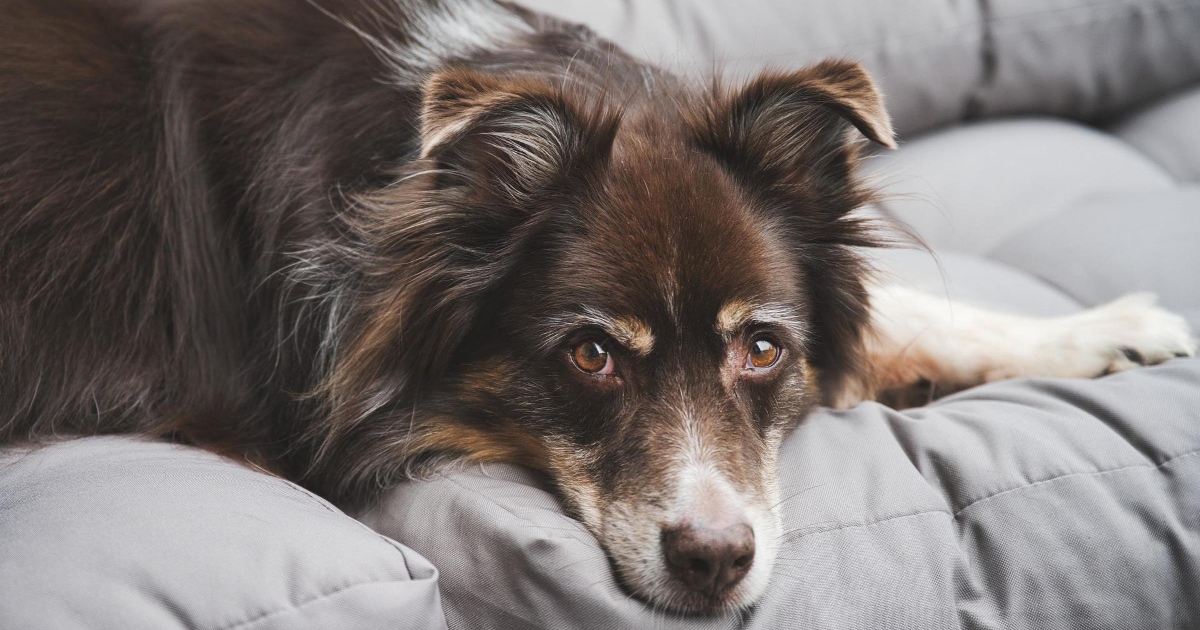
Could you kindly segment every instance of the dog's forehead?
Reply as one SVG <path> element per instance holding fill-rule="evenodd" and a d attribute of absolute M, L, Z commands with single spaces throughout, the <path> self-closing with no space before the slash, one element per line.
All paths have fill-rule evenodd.
<path fill-rule="evenodd" d="M 667 325 L 678 329 L 701 326 L 708 330 L 731 304 L 745 305 L 787 303 L 798 298 L 800 280 L 780 224 L 755 206 L 750 198 L 716 162 L 683 146 L 660 141 L 620 151 L 605 177 L 603 188 L 583 211 L 579 238 L 566 253 L 565 269 L 570 269 L 568 287 L 592 294 L 593 302 L 620 316 L 635 318 L 656 329 Z"/>

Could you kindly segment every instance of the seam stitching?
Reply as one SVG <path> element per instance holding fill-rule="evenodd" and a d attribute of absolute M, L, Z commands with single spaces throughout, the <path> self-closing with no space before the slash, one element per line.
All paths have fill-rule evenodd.
<path fill-rule="evenodd" d="M 810 536 L 851 529 L 865 528 L 893 521 L 923 516 L 940 514 L 947 516 L 952 520 L 956 517 L 949 511 L 938 509 L 931 509 L 915 512 L 888 516 L 873 520 L 857 523 L 851 523 L 804 533 L 800 535 L 788 537 L 785 533 L 783 536 L 786 540 L 785 544 L 801 540 Z"/>
<path fill-rule="evenodd" d="M 310 604 L 325 600 L 362 586 L 419 582 L 425 580 L 372 580 L 370 581 L 358 582 L 337 588 L 327 593 L 322 593 L 299 602 L 291 603 L 285 607 L 257 615 L 249 619 L 237 622 L 230 625 L 220 626 L 212 630 L 237 630 L 258 622 L 272 616 L 298 610 Z"/>
<path fill-rule="evenodd" d="M 1069 478 L 1091 476 L 1101 476 L 1129 470 L 1159 470 L 1178 460 L 1193 457 L 1200 455 L 1200 449 L 1197 449 L 1173 456 L 1155 465 L 1130 465 L 1106 470 L 1082 472 L 1064 474 L 999 491 L 992 494 L 972 501 L 952 514 L 956 518 L 967 510 L 976 505 L 1013 492 Z"/>

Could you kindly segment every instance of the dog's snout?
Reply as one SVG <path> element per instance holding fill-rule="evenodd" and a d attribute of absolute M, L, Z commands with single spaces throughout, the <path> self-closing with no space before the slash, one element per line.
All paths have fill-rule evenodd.
<path fill-rule="evenodd" d="M 692 590 L 712 596 L 716 596 L 736 585 L 747 573 L 753 563 L 755 551 L 754 531 L 750 526 L 743 523 L 720 528 L 697 526 L 687 526 L 665 529 L 662 535 L 662 549 L 671 573 Z"/>

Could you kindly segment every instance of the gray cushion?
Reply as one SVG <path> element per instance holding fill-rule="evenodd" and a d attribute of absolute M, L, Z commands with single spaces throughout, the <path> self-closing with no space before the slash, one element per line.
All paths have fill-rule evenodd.
<path fill-rule="evenodd" d="M 891 98 L 889 105 L 898 129 L 905 132 L 958 121 L 966 115 L 967 96 L 983 79 L 981 10 L 976 0 L 949 0 L 941 2 L 899 2 L 884 0 L 859 0 L 854 2 L 755 0 L 640 0 L 631 3 L 612 0 L 521 0 L 526 6 L 586 23 L 635 54 L 684 73 L 704 73 L 716 66 L 737 77 L 767 67 L 794 68 L 832 56 L 850 57 L 865 63 Z"/>
<path fill-rule="evenodd" d="M 1153 159 L 1179 181 L 1200 184 L 1200 112 L 1200 87 L 1151 106 L 1123 121 L 1114 128 L 1114 132 Z"/>
<path fill-rule="evenodd" d="M 1090 198 L 1011 237 L 993 251 L 992 258 L 1033 274 L 1062 289 L 1084 304 L 1093 305 L 1110 301 L 1130 291 L 1149 291 L 1158 294 L 1163 305 L 1187 317 L 1196 330 L 1200 330 L 1200 190 L 1199 186 L 1149 194 L 1129 194 Z"/>
<path fill-rule="evenodd" d="M 987 3 L 990 12 L 988 45 L 994 64 L 988 78 L 976 95 L 977 114 L 988 117 L 1018 114 L 1053 114 L 1094 121 L 1199 81 L 1200 72 L 1200 3 L 1195 0 L 1005 0 Z"/>
<path fill-rule="evenodd" d="M 1030 380 L 998 383 L 953 396 L 927 408 L 901 413 L 870 403 L 846 412 L 819 411 L 787 439 L 781 459 L 785 540 L 770 591 L 750 613 L 719 618 L 685 618 L 656 612 L 619 590 L 601 548 L 579 524 L 563 516 L 541 478 L 515 467 L 488 465 L 400 486 L 363 519 L 375 528 L 412 546 L 438 565 L 451 628 L 915 628 L 1119 628 L 1127 630 L 1197 627 L 1200 623 L 1200 403 L 1200 360 L 1182 360 L 1093 381 Z"/>
<path fill-rule="evenodd" d="M 944 130 L 909 142 L 898 151 L 877 156 L 868 166 L 883 185 L 888 198 L 882 209 L 913 227 L 935 250 L 985 254 L 1007 239 L 1089 198 L 1112 194 L 1169 191 L 1176 185 L 1170 175 L 1142 153 L 1109 134 L 1066 121 L 1046 119 L 1027 119 L 977 123 Z"/>
<path fill-rule="evenodd" d="M 434 567 L 409 549 L 375 533 L 299 487 L 192 448 L 123 438 L 88 438 L 31 451 L 11 448 L 0 451 L 0 628 L 34 630 L 108 629 L 123 630 L 415 629 L 444 627 Z"/>
<path fill-rule="evenodd" d="M 934 296 L 970 304 L 995 311 L 1032 316 L 1052 317 L 1071 314 L 1083 309 L 1079 302 L 1034 275 L 988 259 L 950 251 L 937 253 L 921 249 L 888 249 L 870 251 L 868 255 L 877 271 L 877 277 L 882 284 L 904 286 Z"/>
<path fill-rule="evenodd" d="M 791 69 L 832 55 L 862 60 L 881 82 L 899 131 L 905 135 L 975 117 L 1032 113 L 1053 114 L 1096 122 L 1200 80 L 1200 0 L 838 0 L 637 0 L 521 0 L 522 4 L 588 24 L 632 52 L 684 71 L 704 73 L 717 66 L 742 75 L 768 65 Z"/>

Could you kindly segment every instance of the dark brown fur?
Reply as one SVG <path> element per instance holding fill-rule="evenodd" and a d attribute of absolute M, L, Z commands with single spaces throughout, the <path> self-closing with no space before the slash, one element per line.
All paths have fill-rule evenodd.
<path fill-rule="evenodd" d="M 699 88 L 635 61 L 582 29 L 508 7 L 524 25 L 508 41 L 406 68 L 377 45 L 405 47 L 418 26 L 412 12 L 435 10 L 442 2 L 230 0 L 1 0 L 0 13 L 0 441 L 40 440 L 53 435 L 140 433 L 169 436 L 261 462 L 344 505 L 358 507 L 422 462 L 442 454 L 521 462 L 553 473 L 571 509 L 585 513 L 590 492 L 617 502 L 654 494 L 636 481 L 666 473 L 674 411 L 686 403 L 703 417 L 702 438 L 733 446 L 723 465 L 737 486 L 756 493 L 773 458 L 769 436 L 794 425 L 857 367 L 868 306 L 857 247 L 875 244 L 867 226 L 847 215 L 870 198 L 852 177 L 858 149 L 849 127 L 887 145 L 892 137 L 875 90 L 858 66 L 834 61 L 795 73 L 769 73 L 740 88 Z M 789 304 L 808 333 L 787 339 L 787 363 L 772 378 L 745 378 L 725 356 L 743 342 L 712 337 L 713 319 L 730 299 Z M 602 383 L 572 370 L 563 349 L 592 330 L 564 324 L 586 304 L 645 321 L 657 344 L 644 358 L 623 355 L 621 379 Z"/>

